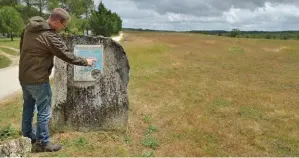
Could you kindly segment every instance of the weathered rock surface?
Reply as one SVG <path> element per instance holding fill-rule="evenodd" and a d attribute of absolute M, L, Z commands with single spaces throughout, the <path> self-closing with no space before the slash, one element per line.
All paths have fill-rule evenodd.
<path fill-rule="evenodd" d="M 25 137 L 22 137 L 18 139 L 15 139 L 7 141 L 0 143 L 0 157 L 25 157 L 27 153 L 31 152 L 32 144 L 31 146 L 31 141 L 30 139 Z"/>
<path fill-rule="evenodd" d="M 122 129 L 126 128 L 128 121 L 129 102 L 128 97 L 127 88 L 129 80 L 129 73 L 130 69 L 128 60 L 126 54 L 121 45 L 109 38 L 101 37 L 77 36 L 64 37 L 70 52 L 73 52 L 75 45 L 103 45 L 103 50 L 104 57 L 103 72 L 93 74 L 97 80 L 93 81 L 74 81 L 74 65 L 65 62 L 55 57 L 55 68 L 53 98 L 52 125 L 56 128 L 68 127 L 74 130 L 83 131 L 97 130 Z"/>

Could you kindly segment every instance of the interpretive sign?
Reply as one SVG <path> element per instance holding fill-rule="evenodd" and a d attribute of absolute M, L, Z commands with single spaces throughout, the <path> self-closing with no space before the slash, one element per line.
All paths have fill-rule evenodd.
<path fill-rule="evenodd" d="M 94 58 L 97 60 L 94 64 L 94 65 L 90 67 L 82 66 L 74 66 L 74 81 L 94 81 L 97 79 L 93 76 L 98 76 L 95 74 L 102 73 L 103 71 L 103 46 L 101 45 L 75 45 L 74 50 L 74 54 L 77 56 L 84 58 Z"/>

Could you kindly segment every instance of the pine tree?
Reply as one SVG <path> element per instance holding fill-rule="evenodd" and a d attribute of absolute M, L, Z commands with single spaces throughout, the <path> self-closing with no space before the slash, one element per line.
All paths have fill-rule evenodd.
<path fill-rule="evenodd" d="M 113 34 L 118 34 L 118 33 L 121 29 L 122 23 L 121 18 L 115 13 L 113 13 L 105 7 L 103 3 L 101 2 L 98 7 L 98 11 L 93 11 L 89 21 L 90 25 L 90 27 L 94 35 L 110 36 Z"/>

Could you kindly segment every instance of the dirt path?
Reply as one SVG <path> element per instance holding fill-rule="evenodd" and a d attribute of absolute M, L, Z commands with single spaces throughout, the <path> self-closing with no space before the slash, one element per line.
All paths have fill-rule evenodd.
<path fill-rule="evenodd" d="M 113 40 L 119 42 L 123 37 L 123 33 L 121 31 L 120 35 L 112 38 Z"/>
<path fill-rule="evenodd" d="M 9 95 L 17 91 L 21 88 L 19 84 L 18 77 L 18 66 L 11 66 L 6 68 L 0 69 L 0 81 L 1 79 L 0 86 L 0 100 Z"/>

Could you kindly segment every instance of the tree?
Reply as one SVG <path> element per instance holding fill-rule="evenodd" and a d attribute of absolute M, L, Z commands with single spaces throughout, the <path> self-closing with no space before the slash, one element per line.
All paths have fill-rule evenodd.
<path fill-rule="evenodd" d="M 111 17 L 111 21 L 112 27 L 111 25 L 112 30 L 112 34 L 118 34 L 119 30 L 120 31 L 122 27 L 122 21 L 118 14 L 114 13 L 113 13 Z"/>
<path fill-rule="evenodd" d="M 87 26 L 86 27 L 87 23 L 87 19 L 84 19 L 78 18 L 74 15 L 76 14 L 72 14 L 71 16 L 71 20 L 68 26 L 67 32 L 72 33 L 70 34 L 83 35 L 84 33 L 84 31 Z"/>
<path fill-rule="evenodd" d="M 14 6 L 18 4 L 19 4 L 19 0 L 0 0 L 0 9 L 2 5 L 3 6 Z"/>
<path fill-rule="evenodd" d="M 39 16 L 43 16 L 43 12 L 42 12 L 43 10 L 48 8 L 47 6 L 49 2 L 49 0 L 20 0 L 25 3 L 26 3 L 27 7 L 31 8 L 32 7 L 37 7 L 39 11 Z"/>
<path fill-rule="evenodd" d="M 270 34 L 266 34 L 265 37 L 265 39 L 271 39 L 271 35 Z"/>
<path fill-rule="evenodd" d="M 60 2 L 61 7 L 68 11 L 68 12 L 77 15 L 75 16 L 79 16 L 83 14 L 84 14 L 85 10 L 84 4 L 84 0 L 61 0 L 61 4 Z"/>
<path fill-rule="evenodd" d="M 80 28 L 76 28 L 72 27 L 68 30 L 72 33 L 77 32 L 75 33 L 81 32 L 81 30 L 84 34 L 84 30 L 87 30 L 87 34 L 88 32 L 88 20 L 90 16 L 92 10 L 94 10 L 94 0 L 49 0 L 48 6 L 48 10 L 51 10 L 57 7 L 61 7 L 68 11 L 72 16 L 72 21 L 75 20 L 75 21 L 80 23 Z M 83 27 L 83 31 L 82 31 L 82 27 Z M 85 20 L 82 19 L 85 18 Z M 75 25 L 78 26 L 78 24 Z"/>
<path fill-rule="evenodd" d="M 47 6 L 49 11 L 57 7 L 59 7 L 63 8 L 69 12 L 71 14 L 75 14 L 78 18 L 82 15 L 85 14 L 90 14 L 90 11 L 94 9 L 94 1 L 92 0 L 48 0 L 49 2 Z"/>
<path fill-rule="evenodd" d="M 94 5 L 94 1 L 92 0 L 85 0 L 84 3 L 85 11 L 85 15 L 86 21 L 85 19 L 83 25 L 86 31 L 86 32 L 88 36 L 89 26 L 89 22 L 88 20 L 90 17 L 92 10 L 94 10 L 95 6 Z"/>
<path fill-rule="evenodd" d="M 98 11 L 93 11 L 91 16 L 89 20 L 90 28 L 95 35 L 110 36 L 113 34 L 116 34 L 121 30 L 122 22 L 121 18 L 115 13 L 113 13 L 105 7 L 103 3 L 101 2 L 98 7 Z"/>
<path fill-rule="evenodd" d="M 232 29 L 231 33 L 230 34 L 231 37 L 238 37 L 236 36 L 240 35 L 240 33 L 241 33 L 239 29 Z"/>
<path fill-rule="evenodd" d="M 48 0 L 39 0 L 36 2 L 32 4 L 36 6 L 39 8 L 39 16 L 42 16 L 43 15 L 42 10 L 48 8 L 46 7 L 48 3 Z"/>
<path fill-rule="evenodd" d="M 34 16 L 39 15 L 39 10 L 34 7 L 26 6 L 19 4 L 15 6 L 15 9 L 20 13 L 22 13 L 21 16 L 25 23 L 26 22 L 27 22 L 29 18 L 33 17 Z"/>
<path fill-rule="evenodd" d="M 0 9 L 0 28 L 1 28 L 0 32 L 5 33 L 9 33 L 12 41 L 15 34 L 19 34 L 22 30 L 24 26 L 24 22 L 19 13 L 15 8 L 7 6 L 5 6 Z"/>
<path fill-rule="evenodd" d="M 108 11 L 105 7 L 102 2 L 101 2 L 98 7 L 98 11 L 93 11 L 91 16 L 90 19 L 90 27 L 92 31 L 95 35 L 100 35 L 107 36 L 109 35 L 108 30 L 108 22 L 107 17 L 108 19 L 107 13 L 108 15 Z"/>
<path fill-rule="evenodd" d="M 59 0 L 49 0 L 49 2 L 47 6 L 48 11 L 49 10 L 53 10 L 55 8 L 59 7 L 60 3 Z"/>

